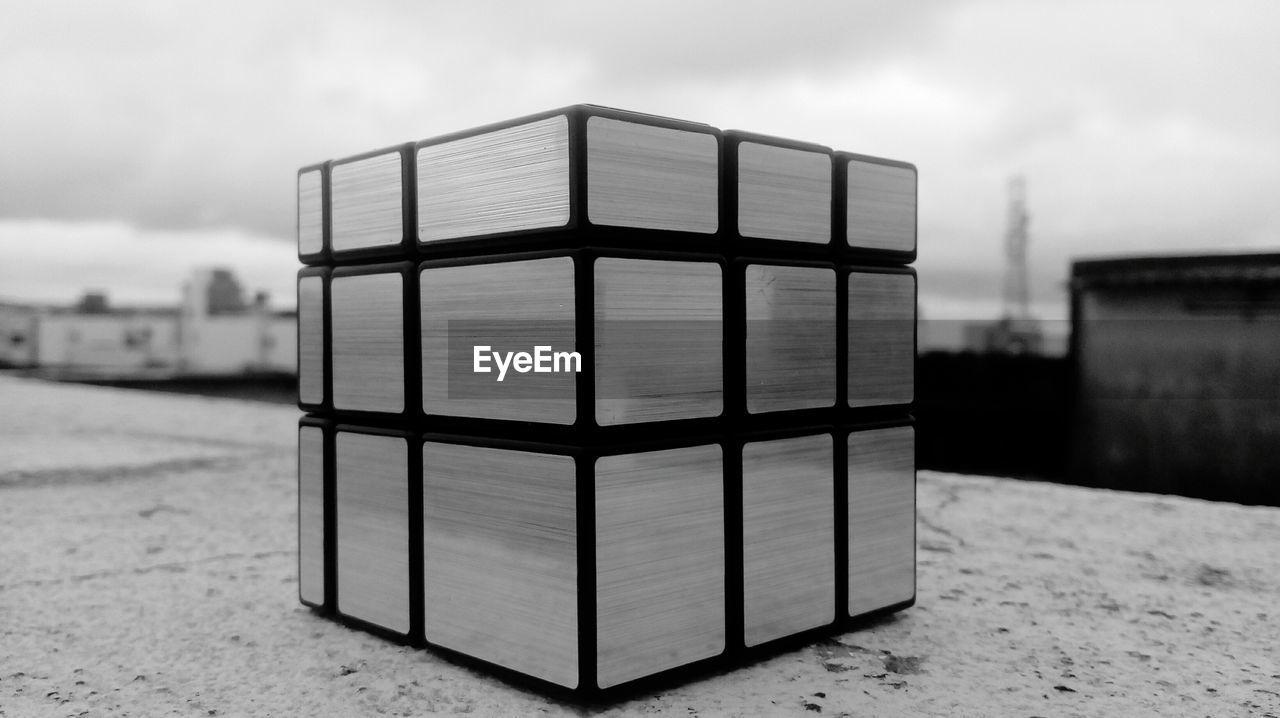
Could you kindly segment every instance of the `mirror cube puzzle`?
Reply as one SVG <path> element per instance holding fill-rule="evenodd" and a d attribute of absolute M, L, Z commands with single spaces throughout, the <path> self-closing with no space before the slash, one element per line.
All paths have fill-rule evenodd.
<path fill-rule="evenodd" d="M 299 595 L 303 603 L 352 625 L 416 645 L 435 647 L 545 687 L 595 693 L 746 656 L 776 642 L 911 605 L 915 596 L 915 472 L 912 418 L 916 301 L 916 171 L 908 164 L 665 118 L 583 105 L 303 168 L 298 174 L 298 287 L 299 429 Z"/>

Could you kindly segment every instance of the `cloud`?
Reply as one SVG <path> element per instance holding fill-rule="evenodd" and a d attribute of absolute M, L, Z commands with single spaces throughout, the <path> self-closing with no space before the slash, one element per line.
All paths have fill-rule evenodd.
<path fill-rule="evenodd" d="M 105 291 L 113 304 L 178 305 L 182 283 L 199 267 L 228 267 L 239 277 L 247 294 L 267 290 L 274 308 L 286 309 L 295 306 L 295 278 L 298 267 L 294 246 L 233 229 L 170 231 L 145 230 L 120 222 L 73 222 L 49 220 L 0 220 L 0 300 L 20 300 L 64 305 L 72 303 L 88 290 Z"/>
<path fill-rule="evenodd" d="M 115 3 L 41 2 L 9 8 L 0 35 L 0 220 L 52 220 L 67 226 L 119 226 L 182 244 L 222 232 L 289 247 L 294 230 L 294 172 L 302 165 L 577 102 L 587 101 L 800 139 L 915 162 L 921 170 L 920 238 L 922 290 L 936 281 L 940 297 L 998 299 L 1006 180 L 1015 172 L 1028 175 L 1035 298 L 1060 303 L 1067 262 L 1082 254 L 1204 251 L 1275 246 L 1280 240 L 1280 134 L 1280 63 L 1275 62 L 1273 28 L 1280 26 L 1280 3 L 1249 0 L 1209 8 L 1189 0 L 1055 3 L 973 0 L 966 2 L 675 2 L 386 2 L 353 5 L 334 2 Z"/>
<path fill-rule="evenodd" d="M 667 1 L 658 3 L 374 3 L 356 6 L 318 3 L 226 3 L 195 5 L 137 2 L 111 6 L 58 3 L 20 6 L 1 35 L 0 82 L 6 98 L 3 173 L 14 190 L 0 195 L 0 216 L 123 220 L 154 229 L 233 226 L 282 237 L 291 234 L 292 171 L 303 164 L 580 101 L 595 101 L 704 121 L 704 107 L 690 106 L 680 88 L 704 89 L 725 82 L 761 82 L 837 68 L 857 58 L 893 51 L 893 38 L 914 32 L 929 20 L 927 6 L 890 10 L 856 2 L 831 13 L 829 4 L 799 1 L 785 10 L 760 2 L 726 5 Z M 753 104 L 770 104 L 770 99 L 747 94 Z M 707 112 L 732 124 L 733 114 Z"/>

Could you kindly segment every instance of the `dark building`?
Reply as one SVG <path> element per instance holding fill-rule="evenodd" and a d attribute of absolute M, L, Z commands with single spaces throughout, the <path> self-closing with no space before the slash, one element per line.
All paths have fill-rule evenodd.
<path fill-rule="evenodd" d="M 1088 485 L 1255 503 L 1280 504 L 1280 254 L 1263 254 L 1133 258 L 1074 262 L 1072 270 L 1072 356 L 1075 368 L 1076 402 L 1072 465 L 1075 481 Z"/>

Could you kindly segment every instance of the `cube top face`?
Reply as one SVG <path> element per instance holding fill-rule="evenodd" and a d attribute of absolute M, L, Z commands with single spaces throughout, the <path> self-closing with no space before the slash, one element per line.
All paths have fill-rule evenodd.
<path fill-rule="evenodd" d="M 832 219 L 832 159 L 829 153 L 785 147 L 744 140 L 737 145 L 738 232 L 744 237 L 829 245 L 831 239 Z"/>
<path fill-rule="evenodd" d="M 569 118 L 563 114 L 532 122 L 417 148 L 418 242 L 426 244 L 443 240 L 502 233 L 565 227 L 571 220 L 569 140 Z"/>
<path fill-rule="evenodd" d="M 914 430 L 908 426 L 851 432 L 848 438 L 848 615 L 855 616 L 911 600 L 915 593 L 915 489 Z"/>
<path fill-rule="evenodd" d="M 479 245 L 467 240 L 504 239 L 500 246 L 533 248 L 607 246 L 641 249 L 652 245 L 683 252 L 683 244 L 730 233 L 784 257 L 833 250 L 833 236 L 844 236 L 843 249 L 849 256 L 886 254 L 905 262 L 914 258 L 916 241 L 916 170 L 910 164 L 831 150 L 827 147 L 738 131 L 723 132 L 707 125 L 588 105 L 579 105 L 305 168 L 298 175 L 298 254 L 304 262 L 413 255 L 453 256 L 471 250 L 488 254 L 499 244 Z M 735 214 L 725 227 L 719 214 L 724 193 Z M 578 233 L 593 228 L 611 230 L 591 240 Z M 720 186 L 724 166 L 731 168 L 730 186 Z"/>
<path fill-rule="evenodd" d="M 423 445 L 424 630 L 427 641 L 570 688 L 578 687 L 579 653 L 576 463 L 574 457 L 427 441 Z"/>
<path fill-rule="evenodd" d="M 399 270 L 365 274 L 343 274 L 336 270 L 330 282 L 333 406 L 339 410 L 400 414 L 405 411 L 404 314 L 405 276 Z"/>
<path fill-rule="evenodd" d="M 846 167 L 846 243 L 848 247 L 911 253 L 916 250 L 917 173 L 914 167 L 896 163 L 882 163 L 849 158 Z"/>
<path fill-rule="evenodd" d="M 324 221 L 323 174 L 320 168 L 300 170 L 297 179 L 297 237 L 299 257 L 303 259 L 316 259 L 324 252 L 323 229 Z"/>
<path fill-rule="evenodd" d="M 744 443 L 742 451 L 744 602 L 744 639 L 747 646 L 753 646 L 834 622 L 835 616 L 834 440 L 832 434 L 819 435 Z"/>
<path fill-rule="evenodd" d="M 591 224 L 710 234 L 719 230 L 719 138 L 713 133 L 671 128 L 609 117 L 591 116 L 586 120 L 587 216 Z"/>
<path fill-rule="evenodd" d="M 410 630 L 409 543 L 408 439 L 404 437 L 358 432 L 338 428 L 335 438 L 336 534 L 337 610 L 342 614 L 403 635 Z"/>
<path fill-rule="evenodd" d="M 575 313 L 575 262 L 571 256 L 466 265 L 424 266 L 420 272 L 422 372 L 422 410 L 428 414 L 536 422 L 569 425 L 577 420 L 576 375 L 555 364 L 555 352 L 565 353 L 577 351 Z M 551 367 L 534 367 L 532 374 L 497 366 L 494 357 L 509 356 L 516 352 L 536 352 L 542 346 L 551 354 Z"/>
<path fill-rule="evenodd" d="M 722 266 L 712 262 L 691 262 L 603 257 L 594 261 L 595 285 L 594 289 L 596 422 L 601 426 L 715 417 L 723 412 L 723 369 Z"/>
<path fill-rule="evenodd" d="M 834 267 L 789 266 L 751 263 L 743 267 L 746 317 L 745 353 L 746 357 L 746 408 L 752 414 L 779 411 L 832 407 L 836 404 L 837 341 L 836 306 L 837 276 Z"/>
<path fill-rule="evenodd" d="M 360 158 L 334 162 L 330 171 L 331 233 L 330 242 L 332 251 L 338 258 L 350 252 L 375 248 L 397 248 L 402 246 L 405 236 L 403 199 L 403 153 L 399 148 Z"/>
<path fill-rule="evenodd" d="M 600 457 L 595 464 L 597 607 L 597 684 L 605 688 L 719 654 L 726 648 L 723 451 L 717 444 L 687 448 Z"/>
<path fill-rule="evenodd" d="M 848 274 L 848 314 L 847 403 L 851 408 L 912 403 L 914 396 L 914 382 L 916 331 L 916 277 L 911 273 L 868 272 L 855 270 Z"/>
<path fill-rule="evenodd" d="M 317 273 L 306 273 L 299 276 L 297 282 L 298 329 L 298 381 L 299 403 L 305 406 L 320 407 L 326 403 L 326 383 L 324 353 L 324 311 L 325 276 Z"/>

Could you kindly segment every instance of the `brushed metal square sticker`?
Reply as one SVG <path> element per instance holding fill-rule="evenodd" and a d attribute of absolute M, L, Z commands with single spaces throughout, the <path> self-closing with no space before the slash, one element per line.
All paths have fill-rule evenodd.
<path fill-rule="evenodd" d="M 404 277 L 398 273 L 333 277 L 331 282 L 333 405 L 338 409 L 393 413 L 404 412 Z"/>
<path fill-rule="evenodd" d="M 917 174 L 914 169 L 903 167 L 851 160 L 847 168 L 847 191 L 846 240 L 849 247 L 903 251 L 908 252 L 916 248 Z"/>
<path fill-rule="evenodd" d="M 832 161 L 828 154 L 743 141 L 738 146 L 738 231 L 746 237 L 824 244 L 831 239 Z"/>
<path fill-rule="evenodd" d="M 297 231 L 298 251 L 301 256 L 319 253 L 323 248 L 323 214 L 322 173 L 318 169 L 299 173 L 297 184 Z"/>
<path fill-rule="evenodd" d="M 587 215 L 594 224 L 713 234 L 719 228 L 719 146 L 715 135 L 592 116 L 587 122 Z"/>
<path fill-rule="evenodd" d="M 409 630 L 409 566 L 408 445 L 405 438 L 340 431 L 335 437 L 337 562 L 337 607 L 341 613 L 401 633 Z"/>
<path fill-rule="evenodd" d="M 570 218 L 569 141 L 567 117 L 560 115 L 529 123 L 419 148 L 417 152 L 417 189 L 419 241 L 426 242 L 498 233 L 565 226 Z"/>
<path fill-rule="evenodd" d="M 331 170 L 331 244 L 334 251 L 340 251 L 399 244 L 404 238 L 403 215 L 402 156 L 398 151 L 349 162 L 334 164 Z"/>

